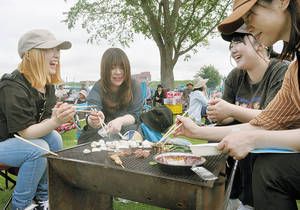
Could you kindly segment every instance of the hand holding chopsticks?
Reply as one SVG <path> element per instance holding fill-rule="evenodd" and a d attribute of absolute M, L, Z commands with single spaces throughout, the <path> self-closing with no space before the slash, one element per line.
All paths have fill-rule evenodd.
<path fill-rule="evenodd" d="M 100 120 L 101 125 L 106 137 L 108 136 L 106 130 L 109 130 L 108 126 L 106 125 L 104 121 L 99 117 L 101 116 L 98 116 L 99 122 Z M 91 108 L 92 111 L 97 112 L 97 111 L 96 107 L 95 109 Z"/>
<path fill-rule="evenodd" d="M 14 136 L 19 139 L 28 143 L 41 149 L 53 155 L 58 156 L 57 154 L 52 152 L 48 150 L 33 143 L 15 134 Z"/>
<path fill-rule="evenodd" d="M 160 143 L 170 135 L 171 135 L 172 132 L 179 128 L 182 124 L 182 123 L 176 126 L 176 122 L 169 130 L 160 140 L 161 141 L 159 141 L 155 144 L 159 144 Z M 187 110 L 182 116 L 184 117 L 188 112 Z M 190 115 L 189 118 L 193 116 L 194 113 Z"/>

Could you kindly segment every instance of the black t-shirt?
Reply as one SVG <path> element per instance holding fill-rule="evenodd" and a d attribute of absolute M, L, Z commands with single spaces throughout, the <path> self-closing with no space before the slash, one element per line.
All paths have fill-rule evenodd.
<path fill-rule="evenodd" d="M 52 113 L 52 109 L 55 105 L 56 101 L 54 85 L 46 85 L 46 93 L 45 95 L 46 101 L 40 96 L 44 96 L 44 94 L 39 95 L 38 91 L 34 88 L 31 85 L 24 75 L 17 70 L 16 69 L 13 73 L 2 77 L 0 84 L 0 126 L 1 130 L 0 135 L 0 142 L 12 137 L 17 132 L 25 129 L 32 125 L 39 123 L 39 122 L 51 117 Z"/>
<path fill-rule="evenodd" d="M 251 81 L 247 71 L 238 69 L 236 68 L 231 71 L 225 81 L 224 93 L 222 98 L 227 102 L 248 108 L 253 109 L 257 109 L 261 110 L 265 109 L 268 104 L 272 101 L 275 96 L 280 89 L 286 72 L 290 63 L 291 62 L 285 61 L 281 62 L 276 59 L 271 59 L 268 67 L 262 79 L 257 83 L 253 84 Z"/>
<path fill-rule="evenodd" d="M 78 100 L 77 98 L 74 104 L 80 104 L 87 103 L 87 100 L 82 101 L 79 97 Z"/>

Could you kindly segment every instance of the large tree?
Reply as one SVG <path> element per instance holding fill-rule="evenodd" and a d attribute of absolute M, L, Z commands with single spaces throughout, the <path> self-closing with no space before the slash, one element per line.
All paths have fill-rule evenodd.
<path fill-rule="evenodd" d="M 200 70 L 196 73 L 197 74 L 193 77 L 196 78 L 200 76 L 204 79 L 209 79 L 207 83 L 206 83 L 208 88 L 214 88 L 220 85 L 222 76 L 219 72 L 217 68 L 216 68 L 212 65 L 206 66 L 205 64 L 204 66 L 200 68 Z"/>
<path fill-rule="evenodd" d="M 197 52 L 196 47 L 208 45 L 208 36 L 214 37 L 216 34 L 216 27 L 227 14 L 228 8 L 232 1 L 230 0 L 93 0 L 78 0 L 76 4 L 66 13 L 67 17 L 63 22 L 67 24 L 69 29 L 74 28 L 77 21 L 81 20 L 81 26 L 91 35 L 87 42 L 97 43 L 102 39 L 106 39 L 113 45 L 120 43 L 123 47 L 128 46 L 133 42 L 135 33 L 141 33 L 147 38 L 155 41 L 159 49 L 160 55 L 160 66 L 161 82 L 164 87 L 174 89 L 174 78 L 173 69 L 179 57 L 185 54 L 185 60 L 190 58 L 188 52 L 192 51 L 193 53 Z"/>

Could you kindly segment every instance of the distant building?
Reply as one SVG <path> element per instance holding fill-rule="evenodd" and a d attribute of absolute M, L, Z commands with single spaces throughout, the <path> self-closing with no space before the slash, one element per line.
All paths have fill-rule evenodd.
<path fill-rule="evenodd" d="M 98 81 L 87 80 L 89 81 L 81 81 L 78 83 L 82 84 L 91 83 L 96 83 Z"/>
<path fill-rule="evenodd" d="M 151 76 L 150 72 L 142 72 L 139 74 L 137 74 L 131 75 L 132 80 L 133 79 L 135 79 L 140 82 L 147 81 L 151 81 Z"/>

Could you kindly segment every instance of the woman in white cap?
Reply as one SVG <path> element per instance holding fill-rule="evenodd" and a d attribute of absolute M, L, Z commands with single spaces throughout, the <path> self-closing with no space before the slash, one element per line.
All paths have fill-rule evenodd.
<path fill-rule="evenodd" d="M 193 91 L 193 83 L 191 82 L 189 82 L 186 84 L 187 88 L 185 88 L 183 92 L 181 97 L 183 106 L 183 110 L 188 110 L 190 102 L 189 94 Z"/>
<path fill-rule="evenodd" d="M 226 41 L 230 42 L 231 57 L 235 60 L 237 67 L 230 72 L 225 81 L 225 89 L 222 99 L 216 99 L 211 101 L 207 111 L 208 116 L 212 121 L 216 121 L 220 125 L 230 125 L 243 123 L 247 123 L 265 109 L 275 96 L 280 89 L 286 72 L 290 63 L 286 61 L 281 62 L 275 58 L 269 59 L 269 54 L 276 57 L 279 55 L 274 53 L 272 47 L 267 48 L 261 43 L 256 40 L 252 35 L 247 33 L 245 24 L 234 33 L 229 35 L 222 34 L 222 38 Z M 239 161 L 238 169 L 236 173 L 227 210 L 242 210 L 253 209 L 252 177 L 251 166 L 250 167 L 251 154 L 248 154 L 245 158 Z M 227 176 L 230 176 L 234 163 L 233 157 L 229 157 L 227 161 L 229 165 L 226 169 Z"/>
<path fill-rule="evenodd" d="M 297 205 L 296 200 L 300 200 L 300 153 L 295 153 L 292 151 L 300 151 L 300 142 L 299 138 L 300 118 L 299 64 L 300 32 L 300 2 L 295 0 L 234 0 L 233 13 L 220 24 L 218 28 L 222 33 L 231 34 L 245 22 L 247 27 L 247 32 L 251 34 L 265 45 L 270 46 L 280 40 L 284 40 L 284 47 L 280 58 L 289 58 L 297 56 L 297 60 L 292 63 L 286 73 L 281 90 L 264 110 L 249 123 L 235 126 L 242 130 L 233 132 L 230 126 L 226 127 L 214 128 L 218 130 L 193 128 L 193 124 L 190 120 L 178 116 L 178 121 L 180 121 L 185 125 L 174 132 L 174 136 L 183 135 L 198 138 L 209 137 L 215 140 L 222 140 L 218 147 L 224 153 L 228 153 L 235 159 L 241 159 L 254 149 L 265 148 L 285 149 L 284 153 L 261 153 L 252 158 L 254 209 L 286 209 L 297 210 Z"/>
<path fill-rule="evenodd" d="M 43 150 L 19 139 L 14 137 L 15 134 L 24 138 L 39 146 L 51 151 L 56 151 L 62 149 L 62 139 L 58 132 L 54 129 L 70 120 L 75 113 L 75 109 L 70 105 L 60 102 L 56 104 L 56 100 L 54 84 L 62 82 L 60 74 L 60 49 L 67 49 L 71 48 L 71 42 L 57 40 L 49 31 L 37 29 L 25 33 L 20 39 L 18 45 L 18 51 L 19 55 L 22 60 L 17 70 L 10 74 L 6 74 L 1 78 L 0 87 L 0 126 L 1 130 L 0 135 L 0 162 L 6 165 L 19 168 L 17 183 L 13 193 L 12 205 L 11 210 L 36 209 L 48 209 L 47 159 L 39 156 L 48 153 Z M 52 111 L 54 107 L 59 109 Z M 35 204 L 31 204 L 34 198 Z"/>
<path fill-rule="evenodd" d="M 195 123 L 198 125 L 202 125 L 203 124 L 201 121 L 203 117 L 206 112 L 207 106 L 209 105 L 208 101 L 209 103 L 208 95 L 206 91 L 206 84 L 208 80 L 209 79 L 203 79 L 203 78 L 199 76 L 194 81 L 195 87 L 194 85 L 194 90 L 189 94 L 190 100 L 190 105 L 188 110 L 188 114 L 190 117 L 193 113 L 192 119 L 195 119 Z"/>
<path fill-rule="evenodd" d="M 87 101 L 87 91 L 83 90 L 80 90 L 80 92 L 78 92 L 77 96 L 79 97 L 75 100 L 74 104 L 80 104 L 88 102 Z"/>

